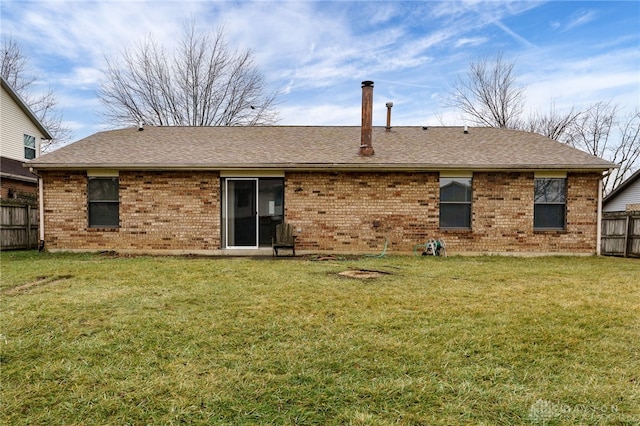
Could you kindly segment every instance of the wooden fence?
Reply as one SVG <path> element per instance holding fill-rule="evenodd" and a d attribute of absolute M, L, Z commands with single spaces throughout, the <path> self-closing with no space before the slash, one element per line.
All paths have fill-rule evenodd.
<path fill-rule="evenodd" d="M 636 211 L 634 212 L 626 212 L 604 213 L 602 224 L 601 253 L 605 255 L 629 257 L 640 257 L 640 212 Z"/>
<path fill-rule="evenodd" d="M 38 208 L 29 204 L 19 204 L 2 202 L 0 205 L 0 249 L 2 250 L 38 248 Z"/>

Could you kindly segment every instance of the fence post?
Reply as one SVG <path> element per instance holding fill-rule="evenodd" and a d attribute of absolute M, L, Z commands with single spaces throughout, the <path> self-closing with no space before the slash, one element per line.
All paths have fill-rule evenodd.
<path fill-rule="evenodd" d="M 623 257 L 628 257 L 629 250 L 629 246 L 632 239 L 630 238 L 632 221 L 631 220 L 631 214 L 629 213 L 626 217 L 625 235 L 624 244 L 624 252 Z"/>
<path fill-rule="evenodd" d="M 29 249 L 31 248 L 31 222 L 30 218 L 31 212 L 31 206 L 27 204 L 26 209 L 26 248 Z"/>

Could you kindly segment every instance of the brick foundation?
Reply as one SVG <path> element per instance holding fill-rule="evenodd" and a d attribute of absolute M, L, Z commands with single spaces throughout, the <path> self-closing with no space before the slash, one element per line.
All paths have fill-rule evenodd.
<path fill-rule="evenodd" d="M 567 180 L 567 228 L 562 231 L 533 231 L 533 173 L 475 172 L 473 178 L 472 230 L 439 230 L 439 176 L 437 172 L 420 173 L 290 172 L 285 177 L 285 219 L 298 230 L 297 245 L 298 250 L 367 253 L 379 253 L 388 237 L 392 252 L 411 252 L 415 245 L 431 238 L 444 238 L 450 254 L 469 252 L 487 253 L 526 252 L 563 253 L 596 253 L 598 173 L 569 173 Z M 120 229 L 91 229 L 87 227 L 86 172 L 41 171 L 44 181 L 45 234 L 46 248 L 64 250 L 159 250 L 210 251 L 220 249 L 220 181 L 218 172 L 120 172 Z"/>

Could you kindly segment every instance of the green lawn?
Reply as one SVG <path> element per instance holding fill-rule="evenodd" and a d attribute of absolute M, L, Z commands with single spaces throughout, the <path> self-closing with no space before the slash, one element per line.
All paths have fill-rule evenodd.
<path fill-rule="evenodd" d="M 446 425 L 636 425 L 640 424 L 640 260 L 586 257 L 513 258 L 505 257 L 397 257 L 336 260 L 127 257 L 81 254 L 41 254 L 33 252 L 4 252 L 1 256 L 1 424 L 93 425 L 191 424 Z M 387 274 L 366 281 L 337 275 L 349 269 L 380 270 Z"/>

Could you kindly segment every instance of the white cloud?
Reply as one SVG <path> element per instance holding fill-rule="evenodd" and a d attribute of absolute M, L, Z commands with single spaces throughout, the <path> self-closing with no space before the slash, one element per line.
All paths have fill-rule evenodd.
<path fill-rule="evenodd" d="M 73 86 L 83 89 L 90 89 L 97 86 L 98 83 L 103 76 L 103 72 L 99 69 L 92 67 L 87 67 L 82 66 L 78 67 L 75 67 L 70 70 L 70 74 L 66 74 L 59 78 L 59 83 L 64 85 Z"/>
<path fill-rule="evenodd" d="M 291 107 L 287 106 L 280 108 L 281 115 L 284 123 L 291 125 L 360 125 L 361 104 L 357 103 L 354 105 L 346 106 L 342 105 L 324 104 L 319 104 L 311 106 L 295 106 Z"/>
<path fill-rule="evenodd" d="M 591 10 L 581 11 L 578 13 L 571 16 L 570 21 L 566 23 L 566 24 L 563 30 L 567 31 L 572 29 L 586 24 L 594 20 L 596 16 L 595 11 Z"/>
<path fill-rule="evenodd" d="M 172 45 L 186 20 L 193 18 L 199 29 L 215 31 L 219 24 L 225 24 L 225 35 L 230 46 L 253 50 L 256 63 L 273 89 L 280 88 L 283 94 L 280 109 L 283 124 L 358 124 L 360 112 L 360 80 L 375 80 L 376 117 L 384 117 L 384 102 L 394 101 L 395 125 L 460 124 L 458 114 L 441 107 L 445 91 L 458 72 L 466 72 L 470 61 L 504 51 L 506 56 L 516 58 L 532 106 L 547 107 L 552 96 L 560 103 L 567 104 L 614 96 L 627 104 L 639 98 L 637 32 L 602 35 L 588 41 L 566 37 L 546 41 L 530 28 L 528 18 L 535 17 L 558 30 L 594 26 L 604 14 L 598 14 L 596 4 L 588 10 L 574 8 L 574 15 L 544 15 L 554 9 L 555 3 L 498 1 L 391 2 L 231 1 L 111 1 L 84 1 L 2 2 L 1 32 L 12 35 L 25 46 L 34 63 L 56 91 L 74 128 L 85 121 L 84 132 L 97 128 L 96 118 L 86 113 L 101 108 L 94 95 L 101 73 L 104 54 L 115 55 L 124 47 L 150 34 L 162 45 Z M 588 43 L 589 49 L 577 49 L 578 43 Z M 570 2 L 560 8 L 565 14 Z"/>
<path fill-rule="evenodd" d="M 489 40 L 488 39 L 487 37 L 464 37 L 459 39 L 455 42 L 454 47 L 458 48 L 462 47 L 473 46 L 477 46 L 485 43 Z"/>
<path fill-rule="evenodd" d="M 521 65 L 529 71 L 522 75 L 520 80 L 527 89 L 527 100 L 531 109 L 546 109 L 551 102 L 555 102 L 559 110 L 567 110 L 574 106 L 585 106 L 600 101 L 613 100 L 620 105 L 621 111 L 633 110 L 640 104 L 640 77 L 638 73 L 638 52 L 634 49 L 627 49 L 584 58 L 570 58 L 566 61 L 544 62 L 543 58 L 550 52 L 540 52 L 540 56 L 535 56 L 524 58 L 526 62 Z"/>

